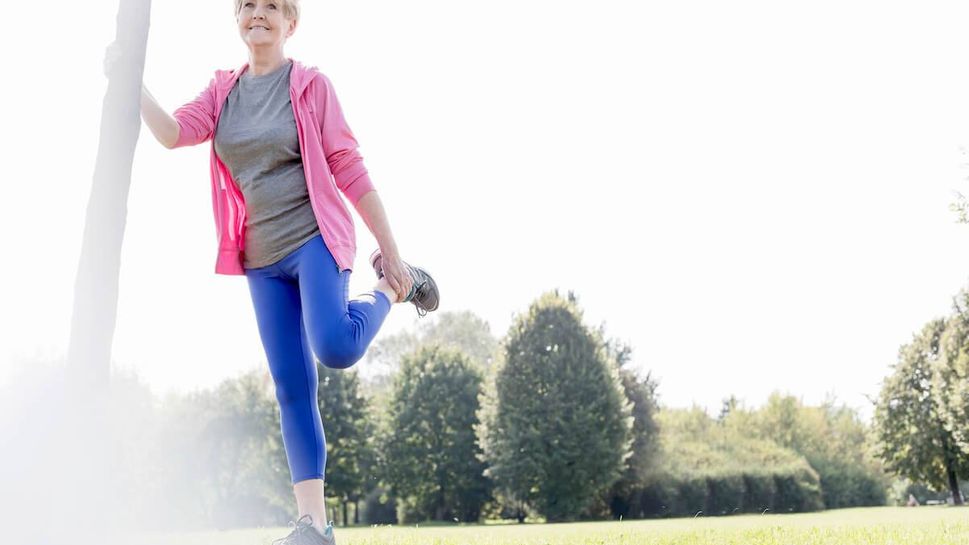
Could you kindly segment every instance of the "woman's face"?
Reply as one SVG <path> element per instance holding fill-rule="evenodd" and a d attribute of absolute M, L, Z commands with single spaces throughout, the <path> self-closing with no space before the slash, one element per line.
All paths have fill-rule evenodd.
<path fill-rule="evenodd" d="M 275 46 L 282 47 L 288 37 L 294 33 L 296 26 L 296 19 L 286 19 L 280 3 L 270 0 L 245 0 L 237 16 L 237 20 L 241 37 L 250 49 Z"/>

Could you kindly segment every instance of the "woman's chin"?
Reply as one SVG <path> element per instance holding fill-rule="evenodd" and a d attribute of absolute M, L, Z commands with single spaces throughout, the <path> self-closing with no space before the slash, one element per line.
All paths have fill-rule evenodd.
<path fill-rule="evenodd" d="M 248 40 L 244 40 L 244 42 L 250 50 L 257 49 L 264 49 L 273 45 L 270 41 L 261 41 L 257 40 L 253 41 Z"/>

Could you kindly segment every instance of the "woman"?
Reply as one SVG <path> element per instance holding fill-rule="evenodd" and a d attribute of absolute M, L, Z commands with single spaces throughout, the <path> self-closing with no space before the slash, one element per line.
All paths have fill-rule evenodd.
<path fill-rule="evenodd" d="M 281 428 L 299 513 L 298 521 L 285 543 L 333 543 L 332 528 L 327 524 L 323 492 L 325 441 L 317 400 L 317 372 L 314 355 L 327 367 L 347 368 L 360 359 L 395 302 L 412 302 L 420 315 L 437 308 L 439 296 L 435 282 L 423 269 L 402 262 L 380 199 L 368 176 L 329 79 L 320 72 L 284 56 L 283 45 L 298 27 L 299 0 L 234 0 L 239 33 L 249 50 L 249 62 L 234 71 L 217 71 L 209 86 L 194 100 L 168 115 L 143 87 L 142 116 L 156 138 L 169 149 L 212 140 L 211 169 L 213 204 L 219 240 L 216 273 L 246 276 L 281 411 Z M 373 291 L 348 301 L 347 288 L 355 251 L 354 225 L 340 194 L 355 206 L 380 246 L 370 259 L 379 280 Z"/>

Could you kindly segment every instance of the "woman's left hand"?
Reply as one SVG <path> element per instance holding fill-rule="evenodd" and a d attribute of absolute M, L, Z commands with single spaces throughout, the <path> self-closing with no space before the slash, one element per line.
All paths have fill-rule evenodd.
<path fill-rule="evenodd" d="M 384 275 L 391 287 L 397 292 L 398 296 L 397 300 L 400 301 L 404 299 L 410 291 L 414 282 L 411 277 L 399 256 L 393 255 L 381 254 L 381 265 Z"/>

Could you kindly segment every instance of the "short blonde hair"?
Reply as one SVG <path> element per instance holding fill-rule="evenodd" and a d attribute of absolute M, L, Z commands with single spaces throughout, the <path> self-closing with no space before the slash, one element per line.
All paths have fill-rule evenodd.
<path fill-rule="evenodd" d="M 272 0 L 282 8 L 284 16 L 289 19 L 299 20 L 300 12 L 300 7 L 299 0 Z M 239 14 L 244 4 L 248 0 L 235 0 L 235 15 Z"/>

